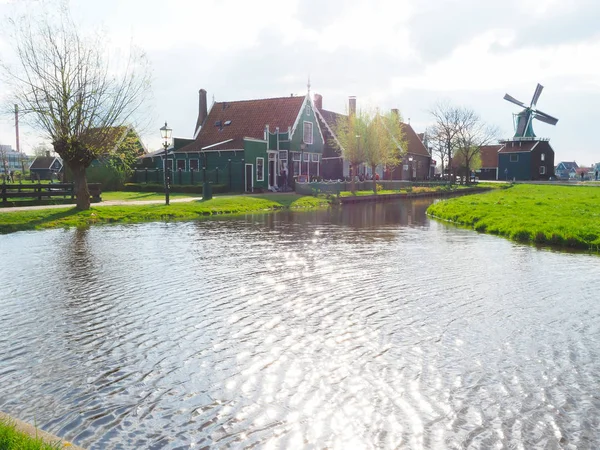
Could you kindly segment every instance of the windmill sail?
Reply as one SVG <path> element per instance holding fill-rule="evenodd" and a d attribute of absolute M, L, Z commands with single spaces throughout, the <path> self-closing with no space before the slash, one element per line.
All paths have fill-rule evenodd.
<path fill-rule="evenodd" d="M 538 83 L 532 99 L 530 107 L 535 107 L 543 89 L 543 87 L 542 85 Z"/>
<path fill-rule="evenodd" d="M 556 125 L 558 119 L 536 109 L 537 102 L 540 97 L 544 87 L 538 83 L 535 90 L 529 107 L 522 102 L 507 94 L 505 94 L 504 99 L 525 109 L 516 115 L 515 132 L 514 138 L 536 138 L 532 125 L 532 119 L 536 119 L 551 125 Z"/>
<path fill-rule="evenodd" d="M 522 107 L 525 107 L 525 104 L 519 101 L 513 97 L 508 94 L 505 94 L 504 99 L 508 101 L 518 105 Z"/>

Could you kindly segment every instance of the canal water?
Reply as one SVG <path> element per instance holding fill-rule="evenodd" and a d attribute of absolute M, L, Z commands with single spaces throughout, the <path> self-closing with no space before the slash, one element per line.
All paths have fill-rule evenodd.
<path fill-rule="evenodd" d="M 93 227 L 88 230 L 57 230 L 0 235 L 0 409 L 91 449 L 258 448 L 364 449 L 379 448 L 441 449 L 484 448 L 599 448 L 600 438 L 600 257 L 542 250 L 428 220 L 425 214 L 429 199 L 302 213 L 288 212 L 192 222 Z"/>

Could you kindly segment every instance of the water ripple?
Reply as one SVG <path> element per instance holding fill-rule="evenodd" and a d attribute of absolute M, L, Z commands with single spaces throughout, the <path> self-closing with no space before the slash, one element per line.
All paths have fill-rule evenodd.
<path fill-rule="evenodd" d="M 0 408 L 90 449 L 222 447 L 249 448 L 591 448 L 600 445 L 599 387 L 600 307 L 595 298 L 599 258 L 542 251 L 428 221 L 423 214 L 428 202 L 409 202 L 303 214 L 286 213 L 189 223 L 97 227 L 90 230 L 22 233 L 1 237 L 0 263 L 5 269 L 0 287 L 3 326 L 0 330 Z M 558 280 L 567 280 L 572 289 L 559 288 Z"/>

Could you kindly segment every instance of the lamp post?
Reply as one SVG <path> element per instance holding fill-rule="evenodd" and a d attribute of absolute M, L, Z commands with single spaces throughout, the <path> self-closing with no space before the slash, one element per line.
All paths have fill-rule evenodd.
<path fill-rule="evenodd" d="M 356 149 L 356 154 L 357 158 L 360 158 L 360 141 L 361 135 L 357 135 L 359 134 L 355 135 L 357 148 Z M 359 169 L 357 166 L 356 168 L 352 167 L 352 176 L 358 176 Z"/>
<path fill-rule="evenodd" d="M 165 195 L 165 204 L 169 205 L 169 180 L 167 164 L 168 162 L 168 149 L 170 142 L 172 133 L 172 129 L 168 127 L 167 123 L 166 121 L 164 126 L 160 128 L 161 136 L 163 140 L 164 154 L 164 173 Z"/>
<path fill-rule="evenodd" d="M 409 180 L 412 181 L 413 175 L 413 157 L 411 156 L 409 156 Z"/>

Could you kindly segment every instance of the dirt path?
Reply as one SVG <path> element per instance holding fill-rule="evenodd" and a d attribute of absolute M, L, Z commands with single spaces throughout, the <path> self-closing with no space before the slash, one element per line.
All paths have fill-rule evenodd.
<path fill-rule="evenodd" d="M 114 206 L 125 205 L 141 205 L 160 204 L 164 204 L 164 199 L 159 200 L 143 200 L 133 201 L 121 200 L 103 201 L 99 203 L 92 203 L 92 207 Z M 0 214 L 4 212 L 13 212 L 35 210 L 55 209 L 66 208 L 71 208 L 75 206 L 74 204 L 63 204 L 61 205 L 46 205 L 24 206 L 0 208 Z M 170 199 L 170 203 L 178 203 L 189 202 L 197 200 L 202 200 L 202 197 L 182 197 L 180 198 L 176 198 Z"/>

